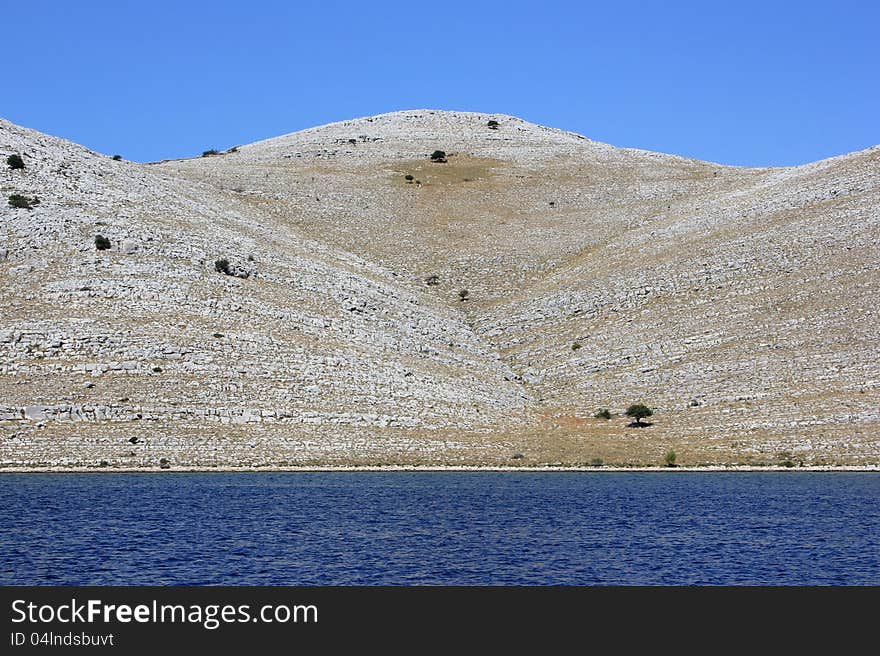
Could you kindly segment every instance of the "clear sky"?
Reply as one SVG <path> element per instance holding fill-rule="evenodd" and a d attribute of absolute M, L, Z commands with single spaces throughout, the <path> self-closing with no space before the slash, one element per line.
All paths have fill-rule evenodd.
<path fill-rule="evenodd" d="M 746 0 L 557 2 L 384 0 L 299 2 L 295 0 L 204 1 L 128 0 L 94 1 L 0 0 L 5 74 L 0 100 L 0 115 L 22 125 L 74 140 L 98 151 L 140 161 L 196 155 L 209 148 L 225 148 L 333 121 L 404 109 L 429 108 L 497 112 L 572 131 L 619 146 L 637 147 L 736 165 L 793 165 L 880 144 L 880 2 L 839 0 L 759 1 Z"/>

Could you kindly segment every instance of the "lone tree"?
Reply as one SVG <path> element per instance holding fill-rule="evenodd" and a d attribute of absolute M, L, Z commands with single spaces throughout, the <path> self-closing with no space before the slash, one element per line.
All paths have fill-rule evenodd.
<path fill-rule="evenodd" d="M 95 236 L 94 240 L 95 246 L 97 250 L 107 250 L 111 248 L 111 242 L 108 238 L 100 234 Z"/>
<path fill-rule="evenodd" d="M 431 161 L 435 163 L 447 163 L 447 157 L 445 151 L 441 150 L 435 150 L 430 157 Z"/>
<path fill-rule="evenodd" d="M 646 425 L 641 420 L 653 415 L 653 411 L 644 404 L 631 404 L 625 412 L 626 416 L 633 418 L 636 426 L 641 427 Z"/>
<path fill-rule="evenodd" d="M 16 154 L 13 154 L 8 156 L 6 161 L 10 169 L 15 170 L 22 169 L 26 168 L 24 162 L 20 155 Z"/>
<path fill-rule="evenodd" d="M 497 130 L 500 124 L 497 120 L 492 119 L 488 121 L 487 126 L 491 129 Z"/>
<path fill-rule="evenodd" d="M 469 296 L 469 291 L 465 289 L 463 289 L 458 292 L 458 295 L 460 299 L 460 301 L 464 301 L 468 300 Z"/>

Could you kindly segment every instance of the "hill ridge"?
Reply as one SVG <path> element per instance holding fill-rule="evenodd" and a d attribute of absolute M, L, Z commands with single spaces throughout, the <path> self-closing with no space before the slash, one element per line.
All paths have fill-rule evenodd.
<path fill-rule="evenodd" d="M 880 371 L 865 353 L 876 347 L 880 200 L 880 146 L 797 167 L 739 168 L 610 145 L 501 114 L 407 110 L 335 123 L 248 144 L 217 155 L 142 165 L 116 161 L 73 143 L 0 120 L 0 155 L 23 154 L 25 169 L 2 171 L 2 192 L 40 198 L 33 209 L 0 208 L 0 468 L 19 466 L 188 466 L 360 464 L 587 464 L 596 459 L 620 465 L 655 464 L 673 447 L 683 464 L 771 464 L 793 458 L 812 465 L 877 463 L 880 458 Z M 650 428 L 629 428 L 621 412 L 633 401 L 651 404 L 657 418 Z M 95 250 L 96 234 L 110 238 L 110 250 Z M 433 149 L 446 150 L 446 163 L 429 161 Z M 592 418 L 602 406 L 612 409 L 612 420 Z M 227 259 L 230 276 L 216 269 Z"/>

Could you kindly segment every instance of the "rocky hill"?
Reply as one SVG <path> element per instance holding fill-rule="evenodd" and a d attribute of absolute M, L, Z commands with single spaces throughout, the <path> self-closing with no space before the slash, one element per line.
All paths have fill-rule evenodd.
<path fill-rule="evenodd" d="M 737 168 L 611 146 L 508 116 L 419 110 L 335 123 L 202 157 L 144 165 L 114 159 L 0 120 L 0 155 L 20 154 L 25 168 L 1 170 L 2 195 L 38 199 L 30 208 L 0 207 L 0 466 L 287 466 L 311 464 L 658 464 L 672 448 L 681 464 L 726 463 L 863 464 L 880 462 L 880 369 L 871 356 L 880 339 L 877 305 L 880 278 L 880 147 L 794 168 Z M 623 409 L 639 401 L 654 409 L 650 427 L 630 426 Z M 96 249 L 96 235 L 109 239 L 109 249 Z M 599 408 L 609 408 L 611 420 L 593 417 Z"/>

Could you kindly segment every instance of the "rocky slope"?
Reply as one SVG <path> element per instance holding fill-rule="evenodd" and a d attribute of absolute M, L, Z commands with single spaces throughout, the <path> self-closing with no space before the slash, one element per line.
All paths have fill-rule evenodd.
<path fill-rule="evenodd" d="M 115 160 L 0 120 L 0 155 L 21 153 L 26 168 L 0 173 L 1 192 L 40 198 L 32 210 L 0 207 L 0 466 L 176 466 L 417 463 L 657 463 L 673 447 L 682 463 L 880 463 L 880 371 L 871 357 L 880 333 L 875 301 L 880 283 L 880 147 L 795 168 L 745 169 L 610 146 L 506 116 L 420 110 L 346 121 L 240 147 L 213 156 L 143 165 Z M 619 413 L 638 400 L 655 408 L 652 427 L 629 427 Z M 110 250 L 95 250 L 96 234 L 110 238 Z M 592 417 L 601 406 L 615 413 L 610 421 Z M 230 276 L 215 270 L 219 259 L 228 259 Z M 434 150 L 445 150 L 445 163 L 429 160 Z"/>

